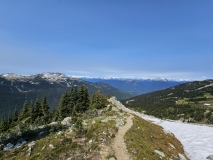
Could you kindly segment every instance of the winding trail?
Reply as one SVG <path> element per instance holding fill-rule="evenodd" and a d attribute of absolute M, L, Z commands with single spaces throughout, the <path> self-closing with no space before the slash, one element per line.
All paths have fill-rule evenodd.
<path fill-rule="evenodd" d="M 112 148 L 113 146 L 113 149 L 115 153 L 116 158 L 119 160 L 130 160 L 131 158 L 126 149 L 126 146 L 124 142 L 124 136 L 126 132 L 130 129 L 133 124 L 132 119 L 133 115 L 129 114 L 131 115 L 127 118 L 126 124 L 124 126 L 120 127 L 116 135 L 115 136 L 114 142 Z"/>

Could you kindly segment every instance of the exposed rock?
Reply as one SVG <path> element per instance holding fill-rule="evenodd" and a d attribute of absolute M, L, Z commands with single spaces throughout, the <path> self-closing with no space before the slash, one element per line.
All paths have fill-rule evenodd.
<path fill-rule="evenodd" d="M 178 155 L 180 160 L 187 160 L 184 155 L 183 155 L 179 153 Z"/>
<path fill-rule="evenodd" d="M 98 112 L 97 109 L 93 109 L 95 110 L 89 110 L 85 112 L 85 115 L 90 116 L 98 116 Z"/>
<path fill-rule="evenodd" d="M 117 160 L 113 157 L 112 157 L 110 158 L 108 159 L 110 160 Z"/>
<path fill-rule="evenodd" d="M 56 135 L 60 135 L 64 132 L 60 131 L 56 133 L 58 134 Z"/>
<path fill-rule="evenodd" d="M 170 142 L 169 144 L 174 150 L 175 148 Z"/>
<path fill-rule="evenodd" d="M 64 120 L 60 122 L 62 123 L 60 124 L 68 126 L 72 125 L 71 122 L 71 117 L 67 117 L 63 119 Z"/>
<path fill-rule="evenodd" d="M 210 155 L 206 158 L 209 160 L 213 160 L 213 155 Z"/>
<path fill-rule="evenodd" d="M 92 143 L 92 139 L 88 142 L 91 143 Z"/>
<path fill-rule="evenodd" d="M 158 150 L 155 150 L 155 154 L 156 153 L 162 157 L 165 157 L 165 154 L 162 152 Z"/>
<path fill-rule="evenodd" d="M 51 144 L 48 146 L 53 149 L 56 148 Z"/>
<path fill-rule="evenodd" d="M 33 148 L 35 144 L 35 141 L 32 141 L 32 142 L 28 144 L 28 148 L 29 147 L 27 156 L 30 156 Z"/>
<path fill-rule="evenodd" d="M 57 125 L 59 123 L 55 122 L 52 122 L 48 125 Z"/>

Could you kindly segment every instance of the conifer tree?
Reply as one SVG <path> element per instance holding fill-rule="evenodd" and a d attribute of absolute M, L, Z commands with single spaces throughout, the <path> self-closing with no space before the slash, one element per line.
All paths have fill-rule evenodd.
<path fill-rule="evenodd" d="M 4 132 L 8 130 L 9 128 L 9 126 L 7 122 L 3 116 L 1 123 L 0 124 L 0 132 Z"/>
<path fill-rule="evenodd" d="M 14 116 L 13 120 L 15 123 L 18 119 L 18 115 L 19 116 L 17 108 L 15 106 L 14 112 Z"/>
<path fill-rule="evenodd" d="M 35 119 L 39 119 L 43 114 L 42 112 L 42 108 L 41 103 L 39 97 L 37 97 L 35 107 L 35 112 L 36 114 Z"/>
<path fill-rule="evenodd" d="M 34 108 L 33 101 L 31 101 L 29 109 L 29 114 L 31 123 L 33 123 L 35 121 L 36 117 L 35 109 Z"/>
<path fill-rule="evenodd" d="M 78 90 L 77 86 L 73 87 L 72 86 L 70 93 L 70 107 L 71 113 L 73 108 L 77 103 L 78 101 Z"/>
<path fill-rule="evenodd" d="M 99 109 L 105 107 L 106 106 L 108 102 L 106 96 L 103 95 L 103 93 L 102 95 L 100 91 L 96 91 L 96 93 L 95 91 L 92 97 L 91 104 L 92 102 L 92 107 Z"/>
<path fill-rule="evenodd" d="M 69 106 L 70 102 L 69 101 L 69 97 L 67 91 L 65 91 L 61 97 L 59 105 L 59 115 L 60 119 L 62 119 L 68 116 L 69 116 L 70 112 Z"/>
<path fill-rule="evenodd" d="M 45 95 L 42 102 L 42 112 L 43 116 L 42 119 L 44 123 L 47 123 L 49 118 L 49 108 L 46 95 Z"/>
<path fill-rule="evenodd" d="M 78 103 L 76 109 L 76 111 L 81 112 L 81 113 L 86 111 L 89 107 L 90 103 L 90 97 L 88 92 L 88 88 L 84 85 L 82 85 L 80 89 L 78 99 Z"/>
<path fill-rule="evenodd" d="M 21 120 L 29 116 L 28 113 L 28 104 L 27 99 L 24 103 L 23 107 L 19 116 L 19 120 Z"/>
<path fill-rule="evenodd" d="M 71 116 L 73 124 L 74 123 L 77 121 L 77 115 L 75 107 L 76 108 L 74 105 Z"/>
<path fill-rule="evenodd" d="M 49 113 L 49 108 L 46 95 L 45 95 L 42 102 L 42 112 L 44 116 L 47 116 Z"/>

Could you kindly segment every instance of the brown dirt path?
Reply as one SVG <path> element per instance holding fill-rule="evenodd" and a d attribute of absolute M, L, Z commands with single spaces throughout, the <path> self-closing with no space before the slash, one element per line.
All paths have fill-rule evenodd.
<path fill-rule="evenodd" d="M 126 132 L 130 129 L 133 124 L 132 119 L 133 115 L 129 114 L 131 115 L 127 118 L 126 124 L 124 126 L 120 127 L 116 135 L 115 134 L 115 138 L 113 144 L 113 146 L 112 147 L 115 153 L 115 155 L 117 159 L 118 160 L 131 160 L 131 158 L 126 149 L 126 146 L 124 142 L 124 136 Z"/>

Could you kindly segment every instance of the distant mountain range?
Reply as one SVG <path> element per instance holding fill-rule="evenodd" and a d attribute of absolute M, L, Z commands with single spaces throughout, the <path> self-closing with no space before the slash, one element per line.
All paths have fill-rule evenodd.
<path fill-rule="evenodd" d="M 58 105 L 60 97 L 65 90 L 70 91 L 71 86 L 76 86 L 80 87 L 82 85 L 86 85 L 89 90 L 90 95 L 95 91 L 100 90 L 103 94 L 115 96 L 119 99 L 124 99 L 132 97 L 133 95 L 129 93 L 120 90 L 108 84 L 87 82 L 83 80 L 70 77 L 60 73 L 46 73 L 23 76 L 25 75 L 8 74 L 1 74 L 0 77 L 0 114 L 3 114 L 7 116 L 8 113 L 13 114 L 13 109 L 14 111 L 15 106 L 20 110 L 22 107 L 25 100 L 31 101 L 32 99 L 35 103 L 35 99 L 39 96 L 41 101 L 44 95 L 46 95 L 51 109 L 55 108 Z"/>
<path fill-rule="evenodd" d="M 181 84 L 188 82 L 190 81 L 188 80 L 171 80 L 159 78 L 151 79 L 134 79 L 116 78 L 109 78 L 111 77 L 106 78 L 102 77 L 104 78 L 85 77 L 79 77 L 83 80 L 90 82 L 100 82 L 108 84 L 114 87 L 119 89 L 130 93 L 136 95 L 138 95 L 146 93 L 164 89 Z"/>

